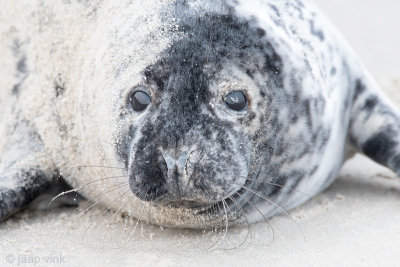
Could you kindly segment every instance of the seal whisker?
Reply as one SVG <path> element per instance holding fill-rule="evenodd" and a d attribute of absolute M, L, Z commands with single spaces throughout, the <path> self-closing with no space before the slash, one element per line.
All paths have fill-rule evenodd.
<path fill-rule="evenodd" d="M 294 222 L 299 229 L 304 239 L 305 239 L 305 236 L 303 231 L 299 224 L 298 224 L 286 209 L 282 207 L 278 204 L 273 201 L 261 193 L 250 188 L 242 185 L 240 185 L 243 188 L 248 191 L 260 197 L 276 207 L 280 209 L 290 218 L 292 222 Z M 238 185 L 240 184 L 236 184 Z"/>
<path fill-rule="evenodd" d="M 102 158 L 101 161 L 112 161 L 119 162 L 119 160 L 117 159 L 106 158 Z"/>
<path fill-rule="evenodd" d="M 267 181 L 257 180 L 259 179 L 246 178 L 246 180 L 253 181 L 259 183 L 266 184 L 279 187 L 283 188 L 287 188 L 293 190 L 293 191 L 304 195 L 310 197 L 310 195 L 301 191 L 300 191 L 296 189 L 291 188 L 291 187 L 286 185 L 282 185 L 275 183 Z"/>
<path fill-rule="evenodd" d="M 118 249 L 122 248 L 126 245 L 127 239 L 126 241 L 125 237 L 128 238 L 126 235 L 128 229 L 128 225 L 133 219 L 134 218 L 130 216 L 128 212 L 127 215 L 126 213 L 127 218 L 125 218 L 125 222 L 124 227 L 121 238 L 123 242 L 122 241 L 121 246 L 117 247 L 114 248 Z M 136 209 L 140 203 L 141 202 L 140 199 L 136 198 L 134 204 Z"/>
<path fill-rule="evenodd" d="M 206 221 L 209 222 L 209 226 L 211 227 L 211 232 L 217 234 L 218 228 L 218 227 L 212 224 L 213 218 L 211 218 L 211 214 L 218 216 L 223 213 L 222 212 L 221 208 L 219 206 L 219 202 L 221 201 L 215 201 L 207 211 L 206 215 L 208 220 Z M 208 250 L 212 249 L 219 241 L 218 239 L 214 241 L 207 249 Z M 210 197 L 212 196 L 208 192 L 203 189 L 201 190 Z M 215 210 L 216 206 L 218 207 L 218 211 Z M 211 213 L 211 209 L 213 210 Z M 217 220 L 219 219 L 217 218 L 216 218 Z M 203 223 L 202 223 L 203 225 L 205 224 Z M 228 207 L 229 209 L 229 206 Z"/>
<path fill-rule="evenodd" d="M 151 200 L 146 204 L 148 204 L 147 217 L 147 222 L 149 223 L 151 218 L 150 215 L 151 210 L 150 212 L 150 210 L 152 205 L 152 201 Z"/>
<path fill-rule="evenodd" d="M 99 193 L 96 197 L 97 199 L 97 196 L 102 195 L 102 197 L 94 203 L 84 210 L 77 215 L 78 218 L 88 211 L 89 210 L 98 204 L 101 203 L 106 195 L 104 193 L 112 192 L 113 191 L 120 188 L 125 185 L 125 183 L 121 183 L 121 184 L 113 186 L 114 187 L 108 188 Z M 82 239 L 83 243 L 85 238 L 85 237 L 89 230 L 94 224 L 94 222 L 92 222 L 87 228 L 84 233 Z M 101 214 L 103 215 L 109 210 L 111 209 L 109 208 L 108 208 Z M 79 210 L 79 206 L 76 210 L 77 211 Z"/>
<path fill-rule="evenodd" d="M 130 222 L 131 218 L 129 214 L 126 214 L 125 222 L 122 234 L 122 241 L 125 237 L 128 226 L 129 222 Z M 137 201 L 136 199 L 135 203 Z"/>
<path fill-rule="evenodd" d="M 77 216 L 79 217 L 92 208 L 102 202 L 105 196 L 106 196 L 105 194 L 113 191 L 117 189 L 119 189 L 125 185 L 126 185 L 126 183 L 122 183 L 117 185 L 116 185 L 110 188 L 108 188 L 102 191 L 97 195 L 96 196 L 96 200 L 101 194 L 102 196 L 102 197 L 87 208 L 83 211 L 78 214 Z M 77 211 L 79 208 L 78 206 Z"/>
<path fill-rule="evenodd" d="M 213 203 L 210 209 L 208 209 L 206 214 L 207 218 L 206 222 L 208 223 L 208 227 L 210 227 L 210 231 L 214 234 L 216 234 L 218 231 L 217 227 L 214 222 L 215 222 L 216 219 L 217 221 L 221 211 L 220 210 L 218 206 L 218 210 L 216 209 L 217 205 L 217 203 Z M 207 249 L 210 249 L 215 246 L 215 245 L 218 241 L 218 239 L 214 241 Z M 217 218 L 214 217 L 217 216 Z"/>
<path fill-rule="evenodd" d="M 225 200 L 222 200 L 221 202 L 223 205 L 223 211 L 219 206 L 219 202 L 217 202 L 218 207 L 219 211 L 224 217 L 225 222 L 225 226 L 224 230 L 220 230 L 223 231 L 223 235 L 221 239 L 222 240 L 218 239 L 207 249 L 210 249 L 214 247 L 217 243 L 220 243 L 219 246 L 220 249 L 222 245 L 226 238 L 228 231 L 229 227 L 228 216 L 226 208 L 228 206 Z"/>
<path fill-rule="evenodd" d="M 120 199 L 125 197 L 126 195 L 127 194 L 131 192 L 129 188 L 121 192 L 123 194 L 121 195 L 120 195 L 117 197 L 116 198 L 112 199 L 110 203 L 113 203 Z M 102 214 L 104 215 L 105 214 L 111 210 L 113 209 L 110 207 L 108 207 Z"/>
<path fill-rule="evenodd" d="M 139 222 L 141 221 L 141 217 L 145 208 L 146 204 L 142 202 L 144 201 L 139 201 L 139 204 L 142 204 L 142 209 L 138 217 L 137 217 L 135 226 L 134 226 L 129 235 L 127 240 L 124 243 L 125 246 L 128 241 L 129 243 L 129 241 L 131 237 L 134 233 L 135 232 Z"/>
<path fill-rule="evenodd" d="M 65 191 L 62 192 L 57 195 L 51 199 L 51 200 L 48 205 L 49 206 L 58 198 L 65 195 L 70 193 L 77 192 L 82 189 L 88 186 L 89 185 L 93 184 L 97 182 L 105 180 L 121 178 L 127 177 L 129 176 L 112 176 L 110 177 L 106 177 L 102 178 L 89 182 L 82 186 L 77 188 L 72 189 Z"/>
<path fill-rule="evenodd" d="M 128 229 L 128 223 L 132 221 L 135 218 L 130 216 L 130 213 L 132 213 L 132 209 L 131 208 L 127 214 L 127 215 L 129 218 L 125 224 L 124 229 L 122 236 L 122 237 L 124 241 L 121 247 L 124 247 L 129 240 L 129 237 L 131 236 L 127 236 L 127 240 L 126 238 L 125 240 L 126 232 Z M 134 205 L 133 210 L 137 211 L 136 210 L 139 206 L 139 204 L 141 204 L 143 205 L 142 201 L 138 198 L 136 198 L 135 202 L 132 204 Z"/>
<path fill-rule="evenodd" d="M 275 237 L 275 232 L 271 224 L 267 219 L 263 213 L 259 210 L 255 204 L 248 199 L 243 196 L 238 192 L 235 192 L 239 197 L 243 199 L 248 203 L 256 210 L 257 210 L 259 214 L 263 217 L 263 219 L 266 224 L 268 228 L 268 229 L 272 231 L 272 239 L 270 243 L 266 245 L 268 245 L 272 243 L 274 241 Z"/>
<path fill-rule="evenodd" d="M 228 220 L 228 216 L 226 208 L 228 206 L 225 200 L 222 200 L 223 208 L 224 206 L 225 220 L 225 232 L 222 239 L 221 244 L 221 246 L 226 238 L 228 232 L 229 224 Z"/>
<path fill-rule="evenodd" d="M 133 204 L 134 208 L 133 206 L 133 209 L 135 212 L 136 210 L 139 205 L 141 201 L 139 198 L 136 198 L 134 203 Z M 134 218 L 133 216 L 131 217 L 132 210 L 131 208 L 127 214 L 127 216 L 128 216 L 133 219 Z M 124 231 L 123 236 L 124 238 L 126 233 L 127 228 L 127 224 L 126 226 L 126 230 L 124 227 Z"/>
<path fill-rule="evenodd" d="M 229 198 L 240 211 L 244 218 L 246 222 L 247 230 L 246 236 L 244 240 L 237 246 L 232 249 L 234 249 L 242 246 L 246 242 L 250 235 L 250 241 L 249 245 L 251 244 L 251 240 L 253 237 L 249 221 L 242 207 L 238 204 L 236 199 L 232 196 L 229 197 Z"/>
<path fill-rule="evenodd" d="M 101 203 L 104 197 L 104 195 L 102 198 L 91 205 L 83 211 L 78 214 L 77 217 L 79 218 L 81 216 L 89 210 L 98 204 Z M 83 243 L 84 241 L 85 237 L 90 228 L 94 223 L 93 221 L 87 228 L 84 233 L 83 238 L 82 236 Z M 120 186 L 115 186 L 114 188 L 110 190 L 108 187 L 107 191 L 108 190 L 107 192 L 109 192 L 114 190 L 120 188 Z M 110 208 L 106 208 L 104 212 L 101 214 L 104 215 L 108 210 L 109 212 Z M 76 210 L 77 210 L 80 208 L 78 207 Z"/>
<path fill-rule="evenodd" d="M 124 170 L 125 168 L 113 166 L 99 165 L 72 165 L 74 166 L 69 166 L 66 168 L 100 168 L 113 169 L 117 169 Z"/>
<path fill-rule="evenodd" d="M 217 235 L 217 239 L 206 249 L 208 250 L 212 249 L 215 245 L 221 241 L 218 238 L 218 232 L 219 228 L 218 226 L 214 226 L 216 237 Z M 214 209 L 216 205 L 218 208 L 218 212 L 213 211 L 215 212 L 212 214 L 217 214 L 215 215 L 220 216 L 220 214 L 224 214 L 223 213 L 220 207 L 219 206 L 219 202 L 215 202 L 215 204 L 214 202 L 212 206 Z M 213 225 L 212 228 L 212 232 L 214 233 L 213 229 Z M 224 222 L 227 223 L 227 222 L 228 221 Z M 227 228 L 227 225 L 226 226 Z M 226 232 L 225 233 L 226 235 Z M 223 243 L 223 240 L 222 241 Z"/>
<path fill-rule="evenodd" d="M 106 231 L 103 237 L 103 241 L 105 240 L 106 236 L 108 233 L 111 226 L 115 221 L 117 217 L 117 216 L 126 204 L 136 196 L 133 195 L 130 197 L 124 202 L 123 203 L 118 210 L 114 212 L 114 213 L 108 221 L 106 228 Z M 129 191 L 128 191 L 118 198 L 124 198 Z M 111 223 L 110 221 L 111 219 Z"/>

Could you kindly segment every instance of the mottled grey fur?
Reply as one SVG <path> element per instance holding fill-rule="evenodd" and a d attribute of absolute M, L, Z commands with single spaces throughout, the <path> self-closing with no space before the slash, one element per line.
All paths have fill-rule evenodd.
<path fill-rule="evenodd" d="M 150 203 L 156 209 L 186 209 L 194 216 L 223 217 L 221 206 L 229 208 L 231 222 L 245 217 L 249 221 L 255 221 L 300 204 L 328 186 L 333 181 L 345 158 L 348 149 L 355 149 L 400 174 L 400 118 L 398 110 L 390 104 L 340 36 L 310 1 L 186 1 L 176 0 L 166 5 L 165 12 L 160 14 L 161 21 L 176 21 L 175 25 L 160 26 L 148 35 L 169 37 L 169 42 L 151 63 L 146 65 L 139 74 L 141 81 L 127 85 L 120 81 L 130 77 L 130 67 L 141 57 L 127 56 L 118 67 L 113 69 L 113 87 L 102 90 L 113 90 L 119 94 L 119 99 L 110 103 L 116 125 L 112 141 L 114 156 L 120 166 L 131 191 L 141 201 Z M 21 90 L 29 90 L 29 85 L 21 86 L 28 75 L 26 61 L 35 60 L 24 54 L 16 41 L 14 47 L 17 83 L 11 88 L 1 88 L 8 91 L 15 107 L 9 111 L 15 118 L 15 124 L 8 126 L 10 131 L 17 131 L 28 143 L 20 150 L 21 143 L 11 138 L 1 157 L 0 192 L 0 220 L 25 205 L 41 193 L 59 173 L 68 173 L 67 166 L 43 166 L 35 163 L 36 153 L 42 154 L 44 140 L 35 130 L 36 124 L 14 114 L 18 107 Z M 134 40 L 121 24 L 111 31 L 108 49 L 117 55 L 122 44 L 137 56 Z M 143 112 L 134 111 L 130 105 L 130 98 L 138 87 L 151 95 L 152 102 Z M 248 101 L 244 111 L 231 111 L 224 102 L 225 95 L 238 90 L 245 94 Z M 68 90 L 68 82 L 61 73 L 54 81 L 54 102 L 61 101 Z M 66 138 L 70 135 L 67 125 L 60 118 L 57 122 L 59 132 Z M 81 103 L 79 112 L 91 114 L 89 108 Z M 14 186 L 1 186 L 9 181 L 16 181 Z M 200 227 L 188 221 L 186 227 Z M 103 123 L 98 115 L 93 115 L 99 124 Z M 65 174 L 66 182 L 74 179 Z M 27 127 L 18 127 L 18 123 L 25 123 Z M 163 223 L 163 219 L 153 219 L 157 223 Z M 102 4 L 96 6 L 100 14 Z M 133 11 L 135 4 L 128 5 Z M 11 164 L 9 157 L 16 158 Z"/>

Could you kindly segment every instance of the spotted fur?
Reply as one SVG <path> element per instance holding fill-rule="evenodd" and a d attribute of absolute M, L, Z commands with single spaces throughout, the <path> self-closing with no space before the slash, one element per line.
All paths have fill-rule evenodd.
<path fill-rule="evenodd" d="M 201 1 L 197 0 L 133 1 L 84 2 L 46 1 L 40 7 L 33 4 L 20 20 L 10 14 L 0 14 L 6 18 L 0 25 L 2 37 L 0 52 L 4 54 L 7 64 L 0 72 L 2 79 L 0 105 L 2 113 L 1 124 L 0 220 L 23 207 L 61 175 L 74 188 L 85 186 L 80 192 L 93 201 L 101 195 L 101 203 L 140 219 L 144 206 L 149 208 L 147 219 L 153 223 L 186 227 L 200 227 L 214 223 L 249 221 L 256 221 L 299 205 L 328 186 L 335 178 L 350 148 L 355 149 L 400 174 L 400 127 L 399 112 L 385 97 L 342 38 L 310 0 L 235 0 Z M 143 112 L 136 112 L 129 104 L 135 88 L 142 88 L 151 96 L 152 102 Z M 246 95 L 247 103 L 244 111 L 231 111 L 224 102 L 225 95 L 238 90 Z M 26 146 L 19 143 L 14 135 L 26 140 Z M 10 3 L 9 10 L 17 3 Z"/>

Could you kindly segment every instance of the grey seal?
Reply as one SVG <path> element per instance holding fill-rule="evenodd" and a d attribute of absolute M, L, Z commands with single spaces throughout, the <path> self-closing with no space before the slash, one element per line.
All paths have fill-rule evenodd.
<path fill-rule="evenodd" d="M 300 205 L 332 183 L 346 157 L 355 150 L 400 174 L 400 117 L 398 109 L 391 104 L 338 32 L 310 0 L 198 1 L 194 0 L 138 1 L 119 0 L 86 2 L 44 1 L 41 6 L 34 3 L 21 9 L 19 3 L 7 2 L 1 14 L 0 35 L 0 51 L 2 58 L 0 73 L 0 220 L 4 219 L 27 205 L 53 185 L 63 180 L 72 189 L 61 194 L 78 193 L 89 199 L 138 219 L 146 212 L 148 222 L 164 225 L 195 228 L 226 223 L 254 222 Z"/>

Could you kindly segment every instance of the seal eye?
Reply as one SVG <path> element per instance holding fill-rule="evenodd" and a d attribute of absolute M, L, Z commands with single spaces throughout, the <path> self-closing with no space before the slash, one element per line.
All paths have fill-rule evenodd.
<path fill-rule="evenodd" d="M 237 111 L 241 111 L 245 109 L 246 105 L 247 102 L 246 97 L 243 92 L 237 91 L 227 94 L 224 98 L 224 101 L 227 106 L 231 109 Z"/>
<path fill-rule="evenodd" d="M 136 91 L 131 95 L 131 99 L 130 100 L 133 110 L 139 112 L 144 110 L 151 102 L 151 97 L 146 93 L 142 91 Z"/>

